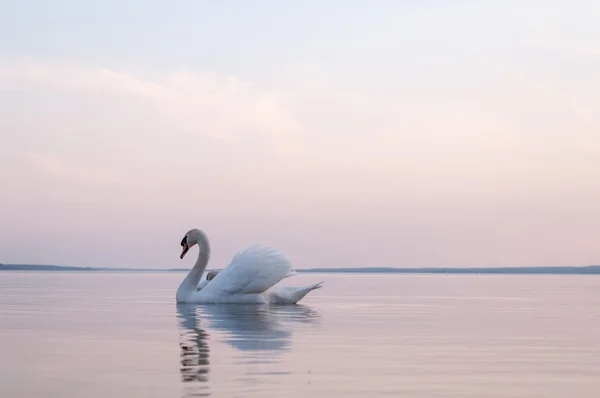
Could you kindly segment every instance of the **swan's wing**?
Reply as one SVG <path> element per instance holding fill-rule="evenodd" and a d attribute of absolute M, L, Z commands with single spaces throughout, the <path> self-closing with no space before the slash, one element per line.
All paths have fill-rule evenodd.
<path fill-rule="evenodd" d="M 216 294 L 242 294 L 263 293 L 286 277 L 292 276 L 294 273 L 290 262 L 282 253 L 274 249 L 257 246 L 252 246 L 237 253 L 230 264 L 215 276 L 205 288 L 210 288 L 211 293 Z"/>

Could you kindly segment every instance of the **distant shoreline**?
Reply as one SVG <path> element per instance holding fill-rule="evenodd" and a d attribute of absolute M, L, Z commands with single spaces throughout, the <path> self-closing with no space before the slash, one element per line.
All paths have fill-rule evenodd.
<path fill-rule="evenodd" d="M 600 274 L 600 265 L 592 265 L 590 266 L 563 266 L 541 267 L 469 267 L 462 268 L 440 267 L 402 268 L 390 267 L 370 267 L 348 268 L 324 268 L 296 269 L 295 271 L 299 273 L 384 273 L 407 274 L 530 274 L 577 275 L 589 275 Z M 0 271 L 35 271 L 56 272 L 67 271 L 90 272 L 188 272 L 190 269 L 152 269 L 130 268 L 84 267 L 45 265 L 17 264 L 0 264 Z"/>

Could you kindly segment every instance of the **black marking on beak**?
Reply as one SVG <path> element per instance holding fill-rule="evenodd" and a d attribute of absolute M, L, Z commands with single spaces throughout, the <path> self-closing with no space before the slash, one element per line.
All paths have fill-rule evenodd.
<path fill-rule="evenodd" d="M 187 252 L 188 252 L 189 248 L 187 241 L 187 235 L 182 239 L 181 244 L 182 248 L 183 248 L 182 252 L 180 256 L 180 259 L 183 259 Z"/>

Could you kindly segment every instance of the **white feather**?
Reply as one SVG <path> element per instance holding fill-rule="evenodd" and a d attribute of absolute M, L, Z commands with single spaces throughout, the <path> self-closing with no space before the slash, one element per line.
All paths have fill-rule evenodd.
<path fill-rule="evenodd" d="M 263 247 L 256 245 L 239 251 L 233 258 L 230 264 L 215 276 L 206 287 L 210 289 L 210 294 L 259 294 L 264 292 L 278 283 L 285 278 L 294 274 L 290 261 L 281 253 L 275 249 Z"/>

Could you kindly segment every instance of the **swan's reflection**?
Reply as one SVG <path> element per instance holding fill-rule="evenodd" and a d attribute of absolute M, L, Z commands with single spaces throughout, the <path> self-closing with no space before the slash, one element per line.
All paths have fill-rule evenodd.
<path fill-rule="evenodd" d="M 187 387 L 184 396 L 208 396 L 207 386 L 209 369 L 209 358 L 208 335 L 206 331 L 199 327 L 196 317 L 196 308 L 177 305 L 177 311 L 181 329 L 180 339 L 181 373 L 181 379 L 183 383 L 200 383 Z"/>
<path fill-rule="evenodd" d="M 313 310 L 302 305 L 286 306 L 225 305 L 221 306 L 205 306 L 200 309 L 203 318 L 207 319 L 210 324 L 210 329 L 225 333 L 224 342 L 241 351 L 262 351 L 277 352 L 285 350 L 291 345 L 291 340 L 294 324 L 300 322 L 318 322 L 318 314 Z"/>
<path fill-rule="evenodd" d="M 222 341 L 242 352 L 253 352 L 257 354 L 279 354 L 290 348 L 293 329 L 298 323 L 318 323 L 320 314 L 310 308 L 302 305 L 280 306 L 232 305 L 212 305 L 178 304 L 177 310 L 181 331 L 181 368 L 182 382 L 187 383 L 194 382 L 199 383 L 202 391 L 206 391 L 209 374 L 209 357 L 208 334 L 206 330 L 213 330 L 218 335 L 224 334 Z M 194 395 L 209 395 L 198 391 Z M 198 324 L 204 325 L 202 329 Z"/>

